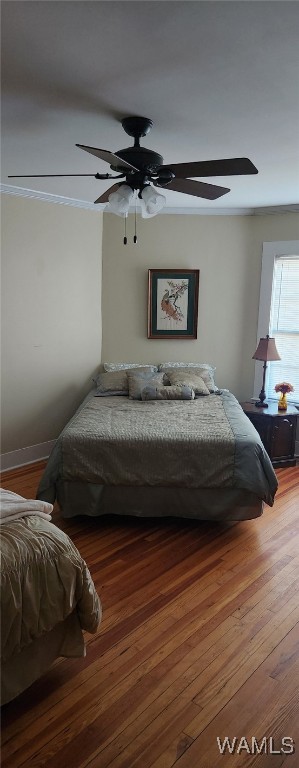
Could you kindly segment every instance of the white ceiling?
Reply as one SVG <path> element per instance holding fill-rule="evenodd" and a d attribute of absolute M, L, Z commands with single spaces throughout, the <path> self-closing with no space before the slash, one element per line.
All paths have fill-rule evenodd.
<path fill-rule="evenodd" d="M 77 173 L 107 173 L 109 165 L 75 147 L 76 143 L 107 149 L 113 152 L 132 144 L 133 140 L 123 132 L 120 121 L 126 115 L 143 115 L 155 121 L 151 133 L 141 141 L 144 146 L 162 154 L 165 163 L 247 156 L 260 171 L 256 176 L 202 179 L 209 182 L 231 187 L 231 192 L 218 200 L 208 201 L 170 191 L 166 192 L 168 210 L 214 211 L 297 205 L 299 201 L 299 2 L 280 1 L 172 0 L 101 0 L 17 1 L 3 0 L 2 8 L 2 184 L 43 192 L 92 203 L 112 182 L 98 181 L 93 178 L 7 180 L 8 174 Z"/>

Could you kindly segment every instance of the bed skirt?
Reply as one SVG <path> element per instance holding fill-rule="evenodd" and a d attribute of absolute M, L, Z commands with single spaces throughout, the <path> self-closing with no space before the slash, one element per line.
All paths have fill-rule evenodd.
<path fill-rule="evenodd" d="M 252 492 L 234 488 L 213 489 L 215 488 L 196 489 L 190 488 L 146 486 L 142 487 L 118 486 L 107 486 L 90 483 L 67 481 L 58 481 L 56 489 L 61 513 L 64 518 L 71 518 L 82 514 L 93 517 L 109 514 L 122 515 L 130 515 L 144 517 L 178 517 L 210 521 L 234 521 L 257 518 L 262 514 L 264 502 Z"/>
<path fill-rule="evenodd" d="M 1 663 L 1 705 L 8 703 L 35 682 L 51 665 L 58 657 L 80 657 L 85 656 L 85 646 L 83 634 L 76 611 L 48 632 L 36 639 L 18 653 Z"/>

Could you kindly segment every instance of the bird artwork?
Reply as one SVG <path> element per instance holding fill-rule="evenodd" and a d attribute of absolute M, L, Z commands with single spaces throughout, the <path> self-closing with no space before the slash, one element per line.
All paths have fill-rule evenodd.
<path fill-rule="evenodd" d="M 164 314 L 164 318 L 173 320 L 177 323 L 182 322 L 184 314 L 180 305 L 178 302 L 188 288 L 188 282 L 183 281 L 180 283 L 175 283 L 172 281 L 168 281 L 169 288 L 166 289 L 163 295 L 161 302 L 161 308 Z"/>

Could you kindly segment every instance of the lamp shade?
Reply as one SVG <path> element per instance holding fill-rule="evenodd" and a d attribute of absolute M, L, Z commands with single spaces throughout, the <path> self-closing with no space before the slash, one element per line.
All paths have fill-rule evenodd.
<path fill-rule="evenodd" d="M 252 359 L 266 361 L 273 361 L 281 359 L 276 347 L 275 340 L 268 335 L 265 337 L 261 337 L 256 350 L 254 354 Z"/>
<path fill-rule="evenodd" d="M 128 214 L 130 206 L 134 193 L 133 189 L 127 184 L 121 184 L 115 192 L 111 193 L 108 199 L 109 203 L 106 209 L 109 212 L 113 213 L 122 217 L 126 217 Z"/>
<path fill-rule="evenodd" d="M 165 206 L 166 200 L 165 196 L 161 194 L 151 185 L 146 185 L 141 192 L 141 199 L 143 203 L 141 213 L 143 218 L 149 218 L 158 214 L 160 210 Z"/>

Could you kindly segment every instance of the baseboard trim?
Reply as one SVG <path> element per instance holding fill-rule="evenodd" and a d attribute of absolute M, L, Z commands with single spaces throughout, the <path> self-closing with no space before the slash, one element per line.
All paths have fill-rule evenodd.
<path fill-rule="evenodd" d="M 13 451 L 1 454 L 1 471 L 11 470 L 34 462 L 48 458 L 53 447 L 54 447 L 56 440 L 52 440 L 43 443 L 27 447 Z"/>

